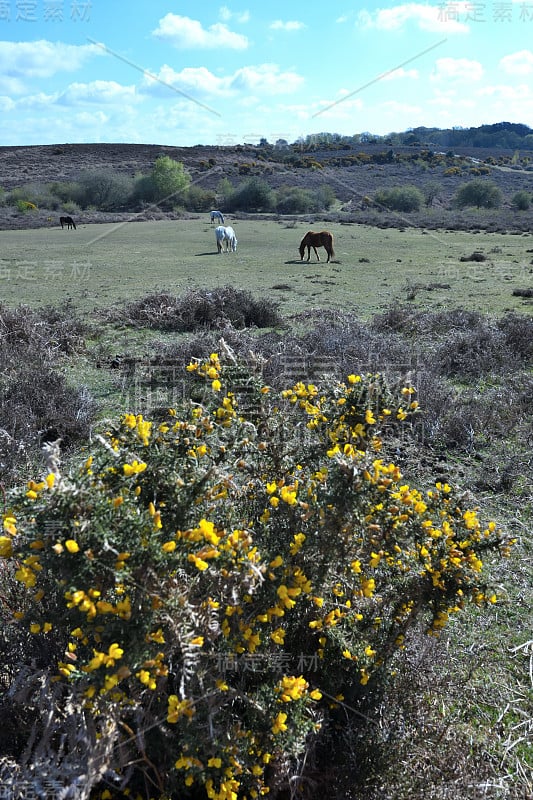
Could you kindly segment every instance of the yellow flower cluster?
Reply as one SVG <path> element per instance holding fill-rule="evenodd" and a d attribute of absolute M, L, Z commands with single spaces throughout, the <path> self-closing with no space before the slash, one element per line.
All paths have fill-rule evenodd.
<path fill-rule="evenodd" d="M 300 675 L 299 677 L 291 676 L 284 676 L 281 680 L 275 691 L 279 692 L 281 701 L 286 702 L 296 701 L 304 697 L 309 686 L 308 682 Z"/>
<path fill-rule="evenodd" d="M 187 370 L 195 373 L 211 380 L 212 389 L 216 392 L 221 390 L 220 374 L 221 366 L 219 357 L 217 353 L 212 353 L 207 361 L 203 362 L 197 361 L 192 362 L 187 366 Z"/>
<path fill-rule="evenodd" d="M 135 430 L 138 438 L 144 446 L 148 446 L 150 439 L 153 423 L 149 421 L 144 420 L 143 415 L 125 414 L 123 420 L 123 425 L 127 428 Z"/>
<path fill-rule="evenodd" d="M 100 599 L 101 595 L 101 591 L 91 588 L 86 592 L 83 590 L 67 591 L 64 596 L 67 601 L 67 608 L 77 608 L 80 612 L 84 613 L 89 621 L 93 620 L 98 614 L 107 615 L 107 614 L 114 615 L 122 619 L 127 620 L 131 619 L 131 602 L 128 596 L 122 598 L 114 603 Z"/>
<path fill-rule="evenodd" d="M 107 654 L 101 651 L 94 650 L 94 655 L 90 662 L 86 666 L 81 668 L 84 672 L 91 672 L 97 670 L 102 666 L 106 667 L 114 666 L 117 660 L 122 658 L 124 651 L 119 645 L 118 643 L 114 643 L 109 646 Z"/>

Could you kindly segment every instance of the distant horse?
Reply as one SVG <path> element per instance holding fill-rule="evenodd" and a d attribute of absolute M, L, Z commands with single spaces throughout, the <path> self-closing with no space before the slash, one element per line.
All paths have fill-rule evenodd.
<path fill-rule="evenodd" d="M 62 228 L 62 230 L 66 224 L 68 231 L 71 227 L 76 230 L 76 225 L 72 217 L 68 216 L 63 216 L 59 219 Z"/>
<path fill-rule="evenodd" d="M 223 252 L 223 245 L 225 252 L 233 251 L 234 253 L 237 249 L 237 238 L 232 227 L 225 227 L 221 225 L 216 227 L 215 232 L 218 253 Z"/>
<path fill-rule="evenodd" d="M 216 210 L 212 210 L 210 213 L 210 217 L 211 223 L 215 222 L 217 219 L 223 226 L 225 223 L 224 217 L 223 215 L 220 211 Z"/>
<path fill-rule="evenodd" d="M 304 236 L 300 244 L 299 249 L 301 260 L 303 260 L 305 248 L 307 247 L 308 255 L 307 260 L 309 263 L 311 247 L 314 249 L 318 262 L 320 259 L 317 251 L 317 247 L 324 247 L 328 255 L 327 262 L 334 256 L 333 241 L 333 237 L 331 233 L 327 231 L 316 232 L 310 231 Z"/>

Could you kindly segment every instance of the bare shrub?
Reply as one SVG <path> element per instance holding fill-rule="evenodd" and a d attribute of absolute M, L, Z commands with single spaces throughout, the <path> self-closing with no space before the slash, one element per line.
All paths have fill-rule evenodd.
<path fill-rule="evenodd" d="M 504 337 L 500 331 L 482 322 L 473 329 L 461 332 L 457 331 L 450 332 L 444 343 L 440 344 L 435 350 L 435 360 L 439 371 L 450 377 L 465 377 L 474 378 L 490 372 L 500 372 L 509 366 L 509 352 L 506 347 Z"/>
<path fill-rule="evenodd" d="M 275 303 L 266 299 L 256 300 L 250 292 L 228 286 L 211 290 L 195 290 L 179 297 L 165 293 L 155 293 L 128 304 L 122 308 L 108 313 L 110 320 L 137 327 L 144 327 L 167 331 L 190 332 L 203 329 L 223 328 L 229 325 L 238 328 L 256 327 L 261 328 L 279 325 L 281 320 Z"/>
<path fill-rule="evenodd" d="M 525 316 L 513 313 L 509 313 L 496 323 L 498 328 L 503 334 L 505 343 L 507 347 L 512 353 L 525 361 L 525 365 L 530 364 L 533 354 L 533 319 Z"/>
<path fill-rule="evenodd" d="M 487 256 L 483 253 L 478 251 L 475 251 L 468 256 L 461 256 L 460 259 L 461 262 L 483 262 L 487 260 Z"/>
<path fill-rule="evenodd" d="M 55 438 L 61 438 L 67 448 L 87 437 L 96 409 L 95 403 L 85 387 L 71 387 L 57 368 L 59 356 L 80 352 L 84 347 L 84 332 L 88 329 L 72 313 L 68 307 L 35 311 L 25 307 L 10 309 L 0 305 L 0 363 L 2 367 L 0 378 L 0 408 L 2 416 L 2 427 L 0 431 L 0 468 L 4 484 L 21 477 L 19 472 L 39 460 L 40 437 L 47 430 L 53 430 Z"/>

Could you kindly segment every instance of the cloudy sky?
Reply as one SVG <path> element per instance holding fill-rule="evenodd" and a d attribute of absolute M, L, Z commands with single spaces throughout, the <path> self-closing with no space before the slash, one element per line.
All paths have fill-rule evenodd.
<path fill-rule="evenodd" d="M 213 1 L 127 0 L 76 2 L 69 0 L 0 0 L 0 145 L 46 144 L 70 142 L 136 142 L 171 145 L 256 143 L 263 137 L 272 142 L 324 131 L 350 135 L 365 131 L 382 134 L 418 126 L 465 127 L 502 121 L 520 122 L 533 126 L 533 0 L 453 2 L 369 2 L 277 0 L 220 5 Z"/>

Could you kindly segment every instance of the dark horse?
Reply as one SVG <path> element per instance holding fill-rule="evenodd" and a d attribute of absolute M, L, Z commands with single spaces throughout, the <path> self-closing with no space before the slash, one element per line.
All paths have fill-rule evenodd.
<path fill-rule="evenodd" d="M 59 220 L 62 228 L 62 230 L 66 224 L 68 230 L 71 228 L 76 229 L 76 225 L 72 217 L 68 216 L 63 216 Z"/>
<path fill-rule="evenodd" d="M 327 262 L 334 256 L 333 241 L 333 237 L 331 233 L 327 231 L 318 232 L 310 231 L 304 236 L 300 244 L 299 249 L 301 260 L 303 260 L 305 248 L 307 247 L 308 255 L 307 260 L 309 263 L 311 247 L 314 249 L 318 262 L 320 259 L 317 251 L 317 247 L 324 247 L 328 255 Z"/>

